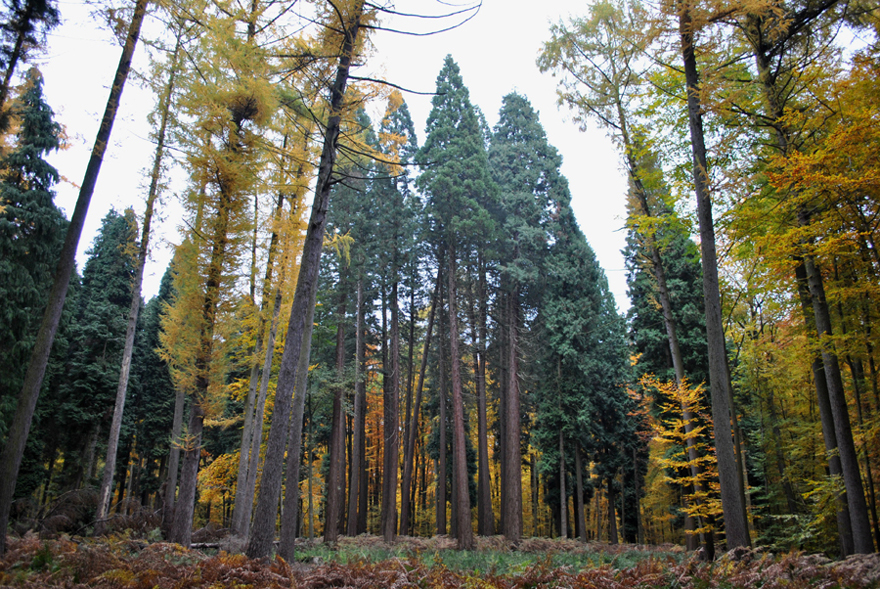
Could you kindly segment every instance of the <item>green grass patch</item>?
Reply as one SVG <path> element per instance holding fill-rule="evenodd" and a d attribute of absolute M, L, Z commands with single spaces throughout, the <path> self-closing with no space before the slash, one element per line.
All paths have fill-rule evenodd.
<path fill-rule="evenodd" d="M 562 568 L 573 573 L 606 565 L 619 569 L 631 568 L 643 560 L 651 558 L 678 563 L 685 557 L 682 553 L 666 552 L 630 551 L 615 553 L 587 550 L 576 552 L 560 552 L 476 551 L 464 551 L 447 549 L 428 551 L 413 550 L 404 546 L 377 546 L 339 545 L 335 547 L 318 544 L 297 550 L 297 561 L 317 564 L 330 563 L 345 565 L 364 563 L 372 564 L 393 559 L 410 560 L 427 568 L 442 567 L 455 572 L 475 575 L 486 574 L 505 576 L 519 574 L 539 564 L 554 569 Z"/>

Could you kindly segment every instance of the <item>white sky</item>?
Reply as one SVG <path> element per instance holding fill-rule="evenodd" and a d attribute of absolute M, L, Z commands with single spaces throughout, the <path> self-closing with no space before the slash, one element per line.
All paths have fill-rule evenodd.
<path fill-rule="evenodd" d="M 483 110 L 491 127 L 496 123 L 503 95 L 515 90 L 528 98 L 539 114 L 549 140 L 563 156 L 562 172 L 569 179 L 576 216 L 608 277 L 611 289 L 621 310 L 628 309 L 623 259 L 620 251 L 624 246 L 624 199 L 626 184 L 616 149 L 601 130 L 579 131 L 566 111 L 557 109 L 554 78 L 540 74 L 534 63 L 541 45 L 548 37 L 549 24 L 586 10 L 586 3 L 567 0 L 543 0 L 539 2 L 485 0 L 478 16 L 458 29 L 427 37 L 381 34 L 374 37 L 376 51 L 357 75 L 374 76 L 384 72 L 388 80 L 415 91 L 432 92 L 444 57 L 450 53 L 458 63 L 473 103 Z M 81 2 L 59 2 L 64 24 L 51 34 L 48 53 L 38 61 L 44 74 L 47 99 L 70 137 L 70 148 L 50 159 L 64 177 L 77 185 L 81 182 L 121 49 L 104 29 L 100 31 Z M 130 82 L 123 94 L 122 103 L 89 212 L 77 258 L 80 269 L 102 219 L 111 207 L 121 210 L 131 205 L 140 216 L 146 191 L 143 171 L 150 166 L 153 153 L 146 116 L 153 106 L 153 96 Z M 165 195 L 164 219 L 158 224 L 145 277 L 144 297 L 154 296 L 170 256 L 169 242 L 177 240 L 176 227 L 179 221 L 172 194 Z M 424 140 L 424 124 L 430 110 L 430 97 L 406 95 L 420 143 Z M 436 2 L 421 0 L 397 0 L 396 10 L 415 13 L 438 10 Z M 78 190 L 70 184 L 59 186 L 57 203 L 69 215 L 72 211 Z M 146 63 L 144 49 L 139 46 L 134 67 L 143 71 Z M 412 29 L 421 26 L 397 18 L 387 26 Z"/>

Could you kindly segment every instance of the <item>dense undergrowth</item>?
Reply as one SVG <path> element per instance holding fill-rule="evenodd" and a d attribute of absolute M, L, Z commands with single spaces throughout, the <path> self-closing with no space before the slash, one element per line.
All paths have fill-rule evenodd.
<path fill-rule="evenodd" d="M 131 539 L 127 534 L 93 540 L 66 536 L 45 540 L 32 533 L 19 539 L 10 539 L 8 552 L 0 564 L 0 587 L 40 587 L 146 589 L 231 588 L 286 588 L 319 589 L 333 587 L 373 588 L 514 589 L 574 588 L 589 589 L 667 588 L 672 589 L 749 588 L 784 589 L 880 588 L 880 558 L 876 554 L 834 563 L 820 556 L 795 553 L 777 556 L 748 551 L 726 555 L 713 563 L 705 563 L 674 550 L 627 546 L 615 547 L 544 540 L 524 540 L 514 551 L 500 539 L 488 539 L 474 552 L 456 552 L 448 539 L 406 539 L 391 547 L 374 538 L 362 537 L 344 540 L 332 548 L 315 542 L 304 542 L 294 562 L 253 560 L 230 552 L 188 550 L 174 544 Z"/>

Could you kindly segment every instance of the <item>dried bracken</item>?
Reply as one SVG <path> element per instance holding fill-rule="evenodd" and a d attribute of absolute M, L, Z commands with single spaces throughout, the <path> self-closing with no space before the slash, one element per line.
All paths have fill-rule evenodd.
<path fill-rule="evenodd" d="M 429 567 L 416 555 L 441 551 L 455 545 L 450 537 L 400 539 L 412 557 L 372 562 L 309 564 L 261 560 L 224 552 L 211 556 L 170 543 L 148 543 L 119 536 L 86 541 L 67 537 L 45 541 L 33 534 L 11 541 L 6 557 L 0 563 L 0 587 L 45 587 L 127 589 L 178 589 L 231 587 L 261 589 L 321 589 L 335 587 L 358 589 L 457 588 L 478 589 L 630 589 L 664 588 L 675 589 L 747 588 L 780 589 L 880 588 L 880 554 L 860 555 L 836 563 L 814 555 L 793 553 L 777 556 L 752 549 L 728 552 L 715 562 L 705 563 L 694 557 L 682 561 L 650 555 L 631 567 L 617 568 L 610 564 L 575 570 L 571 567 L 553 567 L 551 554 L 588 549 L 578 542 L 522 540 L 520 547 L 535 552 L 535 562 L 520 572 L 505 575 L 452 570 L 440 562 Z M 340 539 L 337 548 L 381 548 L 381 540 L 367 536 Z M 500 537 L 481 538 L 478 548 L 487 555 L 512 550 Z M 655 551 L 654 547 L 591 545 L 591 550 L 608 550 L 620 555 L 628 551 Z M 319 542 L 301 541 L 301 549 L 313 549 Z"/>

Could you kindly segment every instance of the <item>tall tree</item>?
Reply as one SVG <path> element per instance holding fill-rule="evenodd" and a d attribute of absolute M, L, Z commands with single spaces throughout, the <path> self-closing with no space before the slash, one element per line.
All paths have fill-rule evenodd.
<path fill-rule="evenodd" d="M 469 249 L 482 246 L 484 238 L 492 234 L 494 222 L 483 204 L 486 198 L 497 190 L 490 176 L 483 134 L 477 114 L 469 99 L 469 93 L 462 80 L 459 67 L 448 55 L 437 78 L 437 94 L 432 100 L 432 109 L 427 122 L 425 143 L 419 152 L 419 160 L 433 164 L 425 168 L 417 182 L 428 198 L 428 208 L 436 226 L 436 236 L 446 249 L 447 297 L 452 392 L 454 509 L 459 548 L 470 549 L 473 544 L 465 444 L 464 413 L 461 384 L 458 320 L 458 256 Z"/>
<path fill-rule="evenodd" d="M 54 339 L 62 313 L 71 275 L 75 264 L 75 255 L 87 211 L 109 140 L 124 85 L 128 75 L 148 2 L 147 0 L 137 0 L 105 110 L 61 252 L 48 302 L 33 350 L 19 398 L 13 425 L 0 459 L 0 546 L 0 555 L 5 554 L 8 519 L 17 476 L 35 407 L 39 394 Z"/>
<path fill-rule="evenodd" d="M 120 370 L 113 416 L 109 434 L 105 463 L 96 518 L 100 529 L 101 521 L 107 517 L 114 472 L 116 467 L 116 455 L 129 379 L 135 336 L 141 304 L 141 290 L 145 265 L 149 250 L 153 212 L 159 193 L 160 179 L 174 91 L 183 31 L 181 26 L 177 31 L 175 47 L 170 58 L 168 73 L 168 80 L 160 96 L 160 102 L 157 109 L 159 120 L 156 132 L 156 148 L 150 175 L 150 182 L 147 196 L 137 257 L 123 353 Z"/>
<path fill-rule="evenodd" d="M 58 179 L 58 171 L 43 159 L 50 152 L 58 148 L 61 129 L 53 120 L 53 112 L 43 98 L 42 77 L 36 69 L 28 72 L 28 85 L 14 110 L 21 122 L 14 147 L 2 160 L 3 181 L 0 185 L 0 280 L 0 392 L 0 435 L 5 440 L 15 392 L 21 388 L 27 357 L 33 344 L 37 325 L 35 320 L 46 303 L 46 293 L 52 281 L 51 268 L 60 251 L 67 222 L 60 210 L 53 203 L 53 188 Z"/>
<path fill-rule="evenodd" d="M 704 134 L 699 71 L 697 64 L 695 38 L 702 23 L 694 20 L 690 0 L 684 0 L 678 8 L 679 47 L 684 67 L 687 98 L 687 109 L 693 160 L 692 173 L 697 203 L 697 214 L 700 232 L 700 243 L 703 268 L 703 282 L 713 419 L 715 426 L 715 443 L 727 543 L 729 547 L 750 546 L 751 542 L 748 529 L 746 507 L 741 475 L 738 469 L 733 444 L 730 380 L 722 316 L 718 274 L 718 267 L 708 165 Z"/>
<path fill-rule="evenodd" d="M 549 145 L 537 114 L 526 98 L 514 93 L 504 97 L 498 123 L 495 127 L 489 153 L 489 161 L 494 179 L 500 190 L 500 215 L 502 220 L 501 251 L 506 252 L 501 258 L 501 281 L 506 287 L 507 313 L 506 360 L 508 381 L 507 386 L 504 452 L 506 499 L 502 514 L 503 532 L 508 539 L 516 541 L 522 536 L 522 472 L 520 408 L 520 332 L 526 330 L 523 308 L 537 308 L 540 298 L 547 244 L 552 238 L 551 213 L 569 205 L 568 182 L 560 175 L 561 158 L 555 148 Z"/>
<path fill-rule="evenodd" d="M 830 37 L 840 19 L 835 3 L 794 2 L 781 8 L 786 15 L 785 25 L 780 27 L 775 24 L 776 14 L 751 12 L 743 16 L 737 24 L 753 55 L 759 88 L 763 99 L 763 116 L 753 118 L 769 131 L 779 156 L 786 158 L 811 148 L 812 136 L 787 120 L 787 112 L 813 100 L 797 91 L 805 85 L 819 85 L 815 69 L 807 65 L 821 59 L 830 61 L 834 57 L 823 53 L 826 43 L 816 43 L 817 39 Z M 812 317 L 806 319 L 808 326 L 815 330 L 820 342 L 822 366 L 821 374 L 815 370 L 815 380 L 820 410 L 824 414 L 830 412 L 831 420 L 823 414 L 826 431 L 833 422 L 838 456 L 830 459 L 834 471 L 838 461 L 845 485 L 854 552 L 869 553 L 874 549 L 868 514 L 837 353 L 828 342 L 834 334 L 821 266 L 815 255 L 813 237 L 803 238 L 802 249 L 797 254 L 798 274 L 804 275 L 798 287 L 805 299 L 802 308 L 806 311 L 812 306 Z M 806 234 L 810 233 L 814 212 L 823 206 L 802 194 L 784 191 L 778 197 L 790 202 L 786 208 Z M 848 552 L 846 524 L 839 524 L 844 553 Z M 825 387 L 820 381 L 824 375 Z"/>
<path fill-rule="evenodd" d="M 288 431 L 291 397 L 296 382 L 304 335 L 311 335 L 312 325 L 305 320 L 310 314 L 308 308 L 314 305 L 314 294 L 317 288 L 317 279 L 336 155 L 336 147 L 352 60 L 363 46 L 359 35 L 362 19 L 366 18 L 364 2 L 356 0 L 350 5 L 343 6 L 342 11 L 335 14 L 334 30 L 338 32 L 338 68 L 330 89 L 329 115 L 318 173 L 314 202 L 307 232 L 278 380 L 275 406 L 268 439 L 264 470 L 253 525 L 246 552 L 252 558 L 268 556 L 273 539 L 281 485 L 281 468 Z M 301 390 L 296 400 L 299 407 L 305 400 Z"/>
<path fill-rule="evenodd" d="M 76 324 L 71 336 L 71 350 L 67 359 L 67 378 L 60 391 L 61 404 L 53 420 L 56 427 L 65 432 L 66 441 L 62 446 L 66 454 L 65 467 L 65 483 L 69 489 L 91 484 L 97 462 L 96 448 L 100 432 L 110 429 L 106 418 L 110 413 L 124 351 L 127 320 L 125 311 L 130 305 L 130 287 L 135 274 L 134 250 L 137 226 L 133 211 L 129 208 L 123 215 L 111 210 L 102 221 L 101 229 L 88 253 L 88 258 L 83 270 L 81 295 L 76 313 Z"/>

